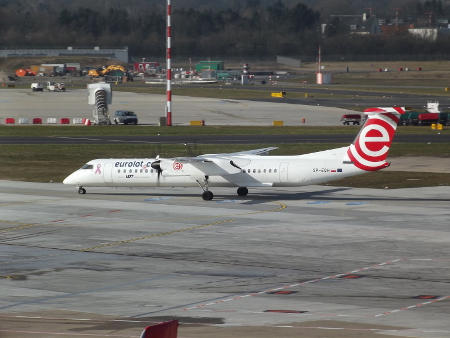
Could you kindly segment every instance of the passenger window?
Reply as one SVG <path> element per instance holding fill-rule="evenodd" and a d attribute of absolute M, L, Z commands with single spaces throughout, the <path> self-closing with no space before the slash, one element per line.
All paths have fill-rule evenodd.
<path fill-rule="evenodd" d="M 271 169 L 270 168 L 268 172 L 271 173 Z"/>
<path fill-rule="evenodd" d="M 148 169 L 145 169 L 145 173 L 148 173 Z"/>
<path fill-rule="evenodd" d="M 150 173 L 153 173 L 153 169 L 152 170 L 151 168 Z"/>
<path fill-rule="evenodd" d="M 143 169 L 140 169 L 140 173 L 143 173 Z"/>
<path fill-rule="evenodd" d="M 132 173 L 132 169 L 129 169 L 129 173 Z"/>
<path fill-rule="evenodd" d="M 263 172 L 266 173 L 266 169 L 265 168 Z"/>
<path fill-rule="evenodd" d="M 135 173 L 139 172 L 138 171 L 138 169 L 135 169 Z"/>
<path fill-rule="evenodd" d="M 258 173 L 261 173 L 261 169 L 258 169 Z"/>
<path fill-rule="evenodd" d="M 277 173 L 277 169 L 274 169 L 274 173 Z"/>
<path fill-rule="evenodd" d="M 118 173 L 120 173 L 120 169 L 118 169 Z"/>
<path fill-rule="evenodd" d="M 256 169 L 253 169 L 253 173 L 256 173 Z"/>

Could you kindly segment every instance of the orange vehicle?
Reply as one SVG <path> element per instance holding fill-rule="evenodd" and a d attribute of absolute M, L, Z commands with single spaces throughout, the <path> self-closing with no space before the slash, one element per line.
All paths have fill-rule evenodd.
<path fill-rule="evenodd" d="M 29 69 L 17 69 L 19 70 L 15 70 L 17 71 L 15 72 L 17 76 L 21 77 L 26 76 L 36 76 L 36 72 L 32 71 Z"/>

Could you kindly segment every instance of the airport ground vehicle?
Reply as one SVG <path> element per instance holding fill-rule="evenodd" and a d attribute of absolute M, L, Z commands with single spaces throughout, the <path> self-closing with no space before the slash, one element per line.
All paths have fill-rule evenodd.
<path fill-rule="evenodd" d="M 361 115 L 359 114 L 345 114 L 347 115 L 343 115 L 342 114 L 341 121 L 343 124 L 344 125 L 348 125 L 351 123 L 354 125 L 359 125 L 361 122 Z"/>
<path fill-rule="evenodd" d="M 65 91 L 65 87 L 64 83 L 58 83 L 50 81 L 49 82 L 48 80 L 46 89 L 49 91 Z"/>
<path fill-rule="evenodd" d="M 410 112 L 406 112 L 401 116 L 399 121 L 399 125 L 416 125 L 414 126 L 421 125 L 430 125 L 433 123 L 438 123 L 440 118 L 439 113 L 427 113 L 411 111 Z"/>
<path fill-rule="evenodd" d="M 450 113 L 441 112 L 440 114 L 439 112 L 439 123 L 443 124 L 444 125 L 449 126 L 450 124 Z"/>
<path fill-rule="evenodd" d="M 44 90 L 44 86 L 43 83 L 32 83 L 31 86 L 32 91 L 42 91 Z"/>
<path fill-rule="evenodd" d="M 92 77 L 97 77 L 109 75 L 124 77 L 127 72 L 127 71 L 123 66 L 119 65 L 111 65 L 103 69 L 91 69 L 88 71 L 88 75 Z"/>
<path fill-rule="evenodd" d="M 398 124 L 406 126 L 407 125 L 429 125 L 437 123 L 444 125 L 450 125 L 450 113 L 442 111 L 439 107 L 439 101 L 427 101 L 426 112 L 406 111 L 400 118 Z"/>
<path fill-rule="evenodd" d="M 134 112 L 130 111 L 124 111 L 120 110 L 115 112 L 114 121 L 115 124 L 122 123 L 126 125 L 127 124 L 135 124 L 135 126 L 138 122 L 138 118 L 136 114 Z"/>

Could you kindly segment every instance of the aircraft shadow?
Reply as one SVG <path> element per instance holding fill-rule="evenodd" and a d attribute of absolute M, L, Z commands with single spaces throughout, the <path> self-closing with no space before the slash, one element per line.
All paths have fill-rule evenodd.
<path fill-rule="evenodd" d="M 275 191 L 277 192 L 258 191 L 258 189 L 253 190 L 246 196 L 239 196 L 235 193 L 223 193 L 217 188 L 213 190 L 214 194 L 213 201 L 234 200 L 240 200 L 245 201 L 245 204 L 257 204 L 271 200 L 283 201 L 284 200 L 306 200 L 313 199 L 319 201 L 403 201 L 438 201 L 442 202 L 450 200 L 447 198 L 431 198 L 409 197 L 400 198 L 398 197 L 383 197 L 365 196 L 362 194 L 358 196 L 351 196 L 347 195 L 340 197 L 337 193 L 348 191 L 354 189 L 349 187 L 338 187 L 325 190 L 302 192 L 293 192 L 289 191 L 283 192 Z M 184 197 L 201 199 L 201 190 L 197 193 L 178 193 L 156 192 L 152 193 L 140 192 L 125 192 L 103 193 L 90 191 L 88 195 L 129 196 L 141 196 L 149 199 L 166 198 L 168 197 L 173 198 Z M 328 194 L 334 194 L 331 196 Z"/>

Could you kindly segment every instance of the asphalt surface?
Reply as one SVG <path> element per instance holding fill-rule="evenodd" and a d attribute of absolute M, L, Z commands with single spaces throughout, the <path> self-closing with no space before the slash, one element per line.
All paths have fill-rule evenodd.
<path fill-rule="evenodd" d="M 341 134 L 333 135 L 329 134 L 311 135 L 229 135 L 211 136 L 207 135 L 189 136 L 105 136 L 83 137 L 0 137 L 0 144 L 117 144 L 121 143 L 130 144 L 250 144 L 261 144 L 270 143 L 274 144 L 285 143 L 350 143 L 356 138 L 356 133 L 353 135 L 345 135 Z M 436 134 L 396 135 L 393 143 L 450 143 L 450 134 Z"/>
<path fill-rule="evenodd" d="M 378 86 L 359 86 L 362 90 L 347 89 L 347 87 L 357 87 L 336 84 L 330 85 L 318 85 L 312 84 L 304 85 L 292 84 L 288 82 L 277 82 L 275 78 L 274 84 L 270 84 L 268 77 L 259 77 L 255 83 L 258 84 L 263 80 L 267 81 L 267 85 L 245 86 L 246 90 L 268 91 L 267 98 L 259 99 L 252 99 L 252 101 L 258 101 L 276 103 L 280 103 L 280 98 L 274 98 L 270 96 L 270 92 L 277 92 L 286 91 L 286 96 L 282 99 L 283 103 L 302 105 L 336 107 L 375 107 L 406 106 L 415 109 L 423 109 L 430 100 L 438 100 L 442 108 L 446 110 L 450 110 L 450 97 L 444 95 L 437 98 L 426 92 L 430 89 L 443 89 L 440 87 L 422 87 L 424 93 L 420 94 L 412 94 L 392 92 L 383 93 L 371 91 L 365 91 L 364 87 L 376 88 Z M 313 94 L 324 94 L 341 95 L 350 96 L 347 98 L 315 98 Z M 308 98 L 290 98 L 288 93 L 301 93 L 308 94 Z M 205 85 L 189 84 L 190 88 L 201 88 Z M 215 88 L 219 89 L 223 86 L 211 84 L 207 88 Z M 142 87 L 147 85 L 135 83 L 133 86 Z M 403 86 L 406 88 L 422 88 L 415 86 Z M 389 86 L 380 86 L 384 90 L 389 89 Z M 239 88 L 242 86 L 230 86 L 233 88 Z M 397 87 L 392 86 L 393 89 Z"/>
<path fill-rule="evenodd" d="M 450 336 L 449 240 L 450 234 L 448 225 L 450 192 L 448 187 L 384 190 L 315 186 L 281 189 L 252 189 L 246 198 L 238 198 L 234 189 L 214 188 L 215 200 L 204 202 L 199 188 L 163 188 L 141 189 L 89 188 L 86 195 L 78 195 L 75 188 L 56 183 L 33 183 L 0 181 L 0 334 L 1 338 L 98 337 L 138 337 L 145 326 L 176 318 L 181 322 L 178 336 L 184 338 L 227 338 L 231 337 L 256 338 L 390 337 L 395 336 L 442 338 Z"/>

